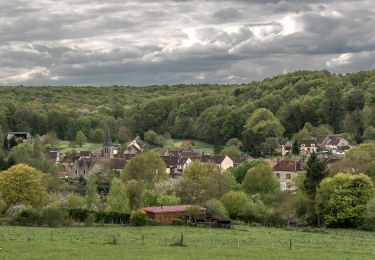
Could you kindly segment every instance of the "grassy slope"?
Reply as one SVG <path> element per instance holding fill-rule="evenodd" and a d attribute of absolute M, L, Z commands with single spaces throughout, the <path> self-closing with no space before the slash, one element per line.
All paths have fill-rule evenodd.
<path fill-rule="evenodd" d="M 177 149 L 182 147 L 184 141 L 190 140 L 193 141 L 194 145 L 193 146 L 193 150 L 204 152 L 206 154 L 212 154 L 214 153 L 214 149 L 212 145 L 201 141 L 189 139 L 185 140 L 179 139 L 170 139 L 165 143 L 164 148 L 173 149 Z"/>
<path fill-rule="evenodd" d="M 233 230 L 192 228 L 186 227 L 144 227 L 140 228 L 126 227 L 68 228 L 53 228 L 0 227 L 0 259 L 136 259 L 327 259 L 375 259 L 375 233 L 352 230 L 329 230 L 328 234 L 307 233 L 278 229 L 241 226 L 236 226 Z M 169 246 L 178 238 L 183 231 L 187 247 L 182 247 Z M 117 244 L 111 244 L 113 236 L 117 236 Z M 289 239 L 292 239 L 293 250 L 289 250 Z M 145 244 L 142 244 L 141 235 L 145 236 Z M 51 242 L 51 231 L 53 238 Z"/>
<path fill-rule="evenodd" d="M 78 146 L 78 145 L 73 148 L 69 147 L 69 141 L 58 141 L 58 144 L 57 142 L 56 146 L 61 152 L 67 152 L 73 150 L 80 151 L 84 150 L 93 151 L 98 149 L 102 147 L 102 144 L 92 143 L 86 143 L 81 147 Z"/>

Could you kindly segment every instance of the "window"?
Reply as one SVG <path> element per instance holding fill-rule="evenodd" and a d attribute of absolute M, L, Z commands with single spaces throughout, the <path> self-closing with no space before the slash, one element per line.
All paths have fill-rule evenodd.
<path fill-rule="evenodd" d="M 287 182 L 286 185 L 287 190 L 288 189 L 292 188 L 292 187 L 291 183 Z"/>
<path fill-rule="evenodd" d="M 279 178 L 280 178 L 280 173 L 276 173 L 276 177 Z"/>
<path fill-rule="evenodd" d="M 291 174 L 286 174 L 286 179 L 290 180 L 291 178 Z"/>
<path fill-rule="evenodd" d="M 75 172 L 76 176 L 78 173 L 78 171 L 76 169 Z"/>
<path fill-rule="evenodd" d="M 85 176 L 86 173 L 84 169 L 83 173 Z"/>

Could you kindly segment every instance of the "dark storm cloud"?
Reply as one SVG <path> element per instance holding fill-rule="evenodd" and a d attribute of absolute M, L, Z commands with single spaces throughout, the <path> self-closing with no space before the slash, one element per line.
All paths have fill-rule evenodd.
<path fill-rule="evenodd" d="M 345 72 L 374 68 L 375 40 L 375 8 L 372 0 L 351 1 L 347 0 L 312 1 L 304 0 L 223 0 L 216 1 L 180 0 L 157 1 L 153 0 L 126 1 L 118 0 L 67 0 L 63 1 L 43 0 L 29 1 L 28 0 L 0 1 L 0 84 L 53 85 L 102 85 L 123 84 L 140 85 L 210 82 L 215 83 L 228 83 L 245 82 L 295 70 L 306 69 L 328 69 L 334 72 Z"/>

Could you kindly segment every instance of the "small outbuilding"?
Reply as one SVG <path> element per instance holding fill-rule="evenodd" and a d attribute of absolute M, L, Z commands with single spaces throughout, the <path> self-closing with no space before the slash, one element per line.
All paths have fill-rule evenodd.
<path fill-rule="evenodd" d="M 145 207 L 141 209 L 146 213 L 147 216 L 155 221 L 159 222 L 161 224 L 171 224 L 173 220 L 177 219 L 181 219 L 184 215 L 188 215 L 188 209 L 193 206 L 189 205 L 176 205 L 172 206 L 161 206 Z M 206 209 L 201 207 L 200 209 L 199 207 L 199 215 L 205 215 L 205 211 Z"/>

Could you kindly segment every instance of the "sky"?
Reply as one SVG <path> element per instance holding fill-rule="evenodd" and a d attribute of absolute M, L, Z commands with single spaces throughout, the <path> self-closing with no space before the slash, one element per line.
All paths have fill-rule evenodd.
<path fill-rule="evenodd" d="M 335 73 L 344 73 L 375 68 L 375 0 L 369 0 L 310 0 L 158 0 L 136 0 L 0 0 L 0 85 L 131 85 L 140 86 L 144 85 L 204 83 L 243 83 L 297 70 L 328 70 Z"/>

